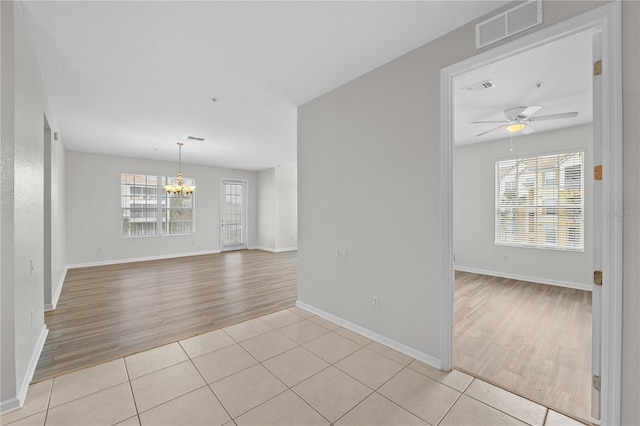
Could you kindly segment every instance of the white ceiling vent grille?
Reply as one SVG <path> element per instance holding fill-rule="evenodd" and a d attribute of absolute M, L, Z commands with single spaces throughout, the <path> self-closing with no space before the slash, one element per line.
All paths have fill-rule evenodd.
<path fill-rule="evenodd" d="M 495 83 L 491 80 L 487 80 L 487 81 L 482 82 L 471 85 L 463 88 L 467 93 L 473 93 L 477 92 L 496 87 Z"/>
<path fill-rule="evenodd" d="M 542 0 L 530 0 L 476 25 L 476 48 L 480 48 L 513 35 L 542 23 Z"/>

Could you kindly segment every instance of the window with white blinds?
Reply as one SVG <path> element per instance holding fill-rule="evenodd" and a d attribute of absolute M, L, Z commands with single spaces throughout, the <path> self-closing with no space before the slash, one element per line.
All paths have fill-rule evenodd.
<path fill-rule="evenodd" d="M 163 186 L 172 182 L 174 178 L 169 177 L 128 173 L 121 173 L 121 199 L 122 219 L 121 236 L 126 237 L 138 237 L 160 235 L 170 235 L 194 233 L 194 195 L 188 198 L 176 197 L 171 197 L 164 191 Z M 194 179 L 184 178 L 185 185 L 195 185 Z"/>
<path fill-rule="evenodd" d="M 501 245 L 573 251 L 584 251 L 584 151 L 559 153 L 496 161 L 495 169 L 495 244 Z"/>

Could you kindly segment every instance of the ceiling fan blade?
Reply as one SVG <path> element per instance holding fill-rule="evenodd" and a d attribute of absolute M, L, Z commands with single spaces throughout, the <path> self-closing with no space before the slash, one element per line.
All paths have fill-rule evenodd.
<path fill-rule="evenodd" d="M 471 124 L 476 124 L 493 123 L 505 123 L 503 124 L 509 123 L 509 121 L 503 120 L 499 121 L 477 121 L 469 123 Z"/>
<path fill-rule="evenodd" d="M 507 120 L 512 121 L 516 119 L 523 112 L 528 108 L 525 106 L 519 106 L 521 107 L 516 107 L 508 109 L 504 111 L 504 114 L 507 119 Z"/>
<path fill-rule="evenodd" d="M 521 133 L 527 135 L 525 134 L 530 134 L 536 131 L 535 130 L 530 124 L 526 124 L 528 125 L 521 131 Z"/>
<path fill-rule="evenodd" d="M 542 106 L 533 105 L 528 107 L 519 114 L 517 116 L 527 118 L 531 116 L 541 109 L 542 109 Z"/>
<path fill-rule="evenodd" d="M 486 134 L 499 129 L 504 128 L 504 125 L 503 125 L 496 127 L 481 133 L 477 134 L 476 137 L 482 136 Z"/>
<path fill-rule="evenodd" d="M 553 114 L 547 115 L 530 117 L 525 121 L 532 122 L 557 119 L 572 118 L 578 116 L 578 112 L 569 112 L 565 113 Z"/>

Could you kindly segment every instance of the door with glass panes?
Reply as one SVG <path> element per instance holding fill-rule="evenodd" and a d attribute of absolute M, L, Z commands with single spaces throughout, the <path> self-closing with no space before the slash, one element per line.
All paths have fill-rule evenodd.
<path fill-rule="evenodd" d="M 221 183 L 221 215 L 220 230 L 221 242 L 220 246 L 222 251 L 245 249 L 247 248 L 247 181 L 239 180 L 223 179 Z"/>

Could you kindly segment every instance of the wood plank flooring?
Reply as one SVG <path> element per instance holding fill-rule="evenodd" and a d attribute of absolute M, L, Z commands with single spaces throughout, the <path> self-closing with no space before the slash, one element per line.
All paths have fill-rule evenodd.
<path fill-rule="evenodd" d="M 455 367 L 539 403 L 583 420 L 594 422 L 590 417 L 591 355 L 591 292 L 461 272 L 456 272 L 453 362 Z"/>
<path fill-rule="evenodd" d="M 34 378 L 35 382 L 173 342 L 286 308 L 294 305 L 297 297 L 297 252 L 273 253 L 256 250 L 246 250 L 225 253 L 142 262 L 74 269 L 68 271 L 56 310 L 45 314 L 45 319 L 49 332 Z"/>

